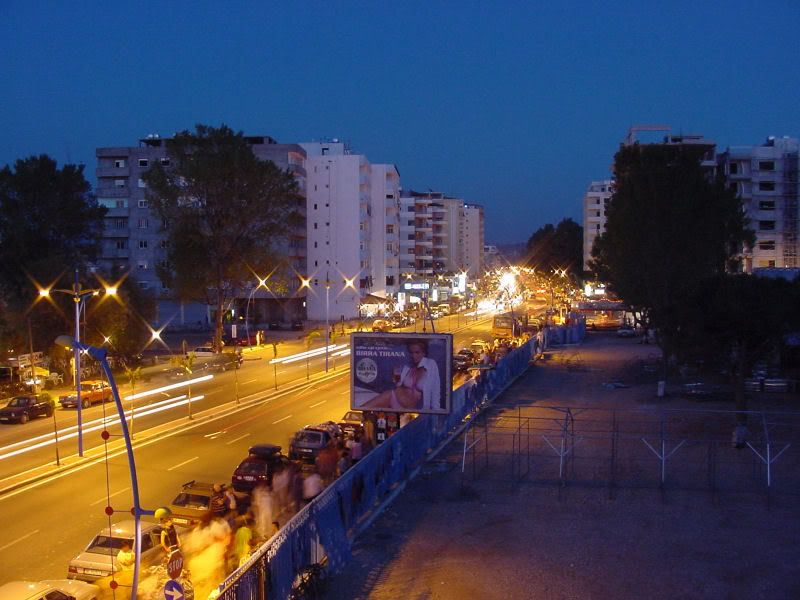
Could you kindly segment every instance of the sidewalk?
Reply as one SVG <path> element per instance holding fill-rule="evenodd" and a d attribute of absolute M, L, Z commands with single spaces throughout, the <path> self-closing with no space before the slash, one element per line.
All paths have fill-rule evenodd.
<path fill-rule="evenodd" d="M 664 501 L 655 489 L 619 489 L 612 500 L 604 487 L 569 485 L 559 493 L 559 486 L 508 481 L 498 484 L 497 477 L 478 478 L 461 491 L 460 463 L 462 438 L 425 466 L 394 502 L 355 542 L 352 562 L 329 583 L 327 598 L 420 599 L 549 599 L 800 598 L 800 573 L 795 542 L 800 531 L 800 514 L 791 498 L 767 508 L 763 495 L 725 495 L 716 506 L 707 492 L 670 490 Z M 589 335 L 583 345 L 556 350 L 522 377 L 502 398 L 503 404 L 617 407 L 677 406 L 690 408 L 698 404 L 676 398 L 656 399 L 654 382 L 637 380 L 634 365 L 657 350 L 605 334 Z M 624 382 L 629 388 L 604 387 L 603 382 Z"/>

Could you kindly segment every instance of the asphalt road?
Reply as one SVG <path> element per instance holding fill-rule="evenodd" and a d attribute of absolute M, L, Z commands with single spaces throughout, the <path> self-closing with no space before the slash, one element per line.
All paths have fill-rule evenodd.
<path fill-rule="evenodd" d="M 136 430 L 141 431 L 159 420 L 169 425 L 169 431 L 157 438 L 136 443 L 135 452 L 142 505 L 148 509 L 169 504 L 183 483 L 193 479 L 214 482 L 226 482 L 251 445 L 260 442 L 276 443 L 286 448 L 292 433 L 306 425 L 327 420 L 338 420 L 349 407 L 349 380 L 346 369 L 327 380 L 314 382 L 292 392 L 274 392 L 272 368 L 263 360 L 247 361 L 237 373 L 227 372 L 202 385 L 192 387 L 192 395 L 203 393 L 207 397 L 192 408 L 195 413 L 216 408 L 217 417 L 192 423 L 188 421 L 186 405 L 137 421 Z M 108 521 L 103 509 L 110 503 L 118 513 L 113 520 L 129 518 L 132 499 L 127 458 L 123 452 L 109 454 L 108 459 L 87 464 L 69 472 L 32 483 L 0 496 L 0 511 L 3 527 L 0 536 L 0 584 L 15 579 L 35 580 L 64 577 L 68 563 Z M 491 319 L 484 319 L 465 328 L 464 318 L 454 316 L 437 321 L 437 330 L 459 325 L 463 327 L 454 334 L 454 349 L 463 347 L 476 338 L 489 339 Z M 6 471 L 21 470 L 41 460 L 52 461 L 52 446 L 0 461 Z M 302 381 L 305 376 L 305 361 L 286 366 L 284 376 Z M 32 436 L 49 427 L 44 420 L 28 423 L 22 435 Z M 234 403 L 234 377 L 238 377 L 242 406 Z M 84 415 L 89 419 L 99 417 L 102 407 L 93 407 Z M 324 368 L 324 357 L 312 363 L 311 370 Z M 75 416 L 58 414 L 65 421 Z"/>

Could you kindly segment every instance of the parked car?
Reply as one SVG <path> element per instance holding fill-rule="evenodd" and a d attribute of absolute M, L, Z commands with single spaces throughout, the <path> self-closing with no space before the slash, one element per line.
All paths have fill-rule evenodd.
<path fill-rule="evenodd" d="M 212 346 L 208 345 L 209 346 L 200 346 L 193 349 L 192 352 L 195 357 L 212 357 L 216 355 Z"/>
<path fill-rule="evenodd" d="M 236 468 L 231 479 L 233 489 L 238 492 L 250 492 L 258 483 L 264 483 L 271 486 L 274 474 L 281 471 L 289 466 L 289 459 L 281 453 L 281 446 L 266 443 L 251 446 L 248 451 L 248 455 Z"/>
<path fill-rule="evenodd" d="M 209 483 L 199 482 L 193 480 L 184 484 L 180 493 L 174 498 L 169 506 L 175 526 L 193 527 L 210 514 L 210 499 L 213 494 L 213 484 Z"/>
<path fill-rule="evenodd" d="M 346 412 L 338 424 L 345 438 L 353 438 L 355 435 L 363 432 L 364 424 L 364 416 L 363 412 L 355 410 L 351 410 Z"/>
<path fill-rule="evenodd" d="M 290 443 L 289 456 L 289 460 L 300 460 L 304 462 L 313 464 L 317 456 L 322 449 L 342 438 L 342 432 L 339 426 L 331 420 L 322 424 L 314 426 L 307 426 L 295 433 Z"/>
<path fill-rule="evenodd" d="M 87 408 L 94 404 L 103 403 L 111 399 L 112 393 L 110 386 L 104 382 L 99 380 L 86 380 L 81 382 L 81 404 L 83 408 Z M 77 408 L 77 392 L 70 392 L 70 393 L 59 397 L 59 401 L 63 408 Z"/>
<path fill-rule="evenodd" d="M 304 324 L 302 320 L 298 319 L 297 319 L 291 322 L 291 330 L 294 331 L 302 331 L 304 328 Z"/>
<path fill-rule="evenodd" d="M 21 581 L 13 581 L 0 586 L 0 597 L 4 600 L 97 600 L 101 595 L 99 586 L 80 581 L 64 579 L 65 580 L 44 580 L 39 582 Z"/>
<path fill-rule="evenodd" d="M 53 403 L 48 394 L 30 394 L 28 395 L 22 395 L 12 398 L 4 408 L 0 409 L 0 423 L 9 423 L 15 421 L 25 425 L 32 417 L 43 416 L 48 417 L 52 416 L 54 409 Z"/>
<path fill-rule="evenodd" d="M 104 528 L 94 537 L 85 550 L 73 558 L 68 564 L 68 578 L 92 582 L 122 570 L 115 559 L 125 541 L 133 548 L 135 532 L 135 520 L 129 519 Z M 160 543 L 160 537 L 162 528 L 158 523 L 141 522 L 141 564 L 146 567 L 160 563 L 164 556 Z"/>
<path fill-rule="evenodd" d="M 392 324 L 388 320 L 384 319 L 376 319 L 372 324 L 372 332 L 389 332 L 392 328 Z"/>

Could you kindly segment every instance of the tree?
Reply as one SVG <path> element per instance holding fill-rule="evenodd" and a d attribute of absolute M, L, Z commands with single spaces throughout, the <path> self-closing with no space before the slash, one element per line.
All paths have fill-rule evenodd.
<path fill-rule="evenodd" d="M 528 264 L 545 273 L 550 273 L 555 269 L 566 269 L 571 273 L 576 273 L 582 271 L 582 260 L 583 228 L 571 219 L 567 218 L 558 223 L 555 228 L 551 223 L 538 229 L 528 240 L 527 247 Z"/>
<path fill-rule="evenodd" d="M 217 128 L 197 124 L 195 134 L 185 130 L 166 142 L 171 167 L 166 168 L 158 162 L 143 177 L 148 187 L 148 198 L 167 226 L 165 231 L 169 244 L 167 268 L 159 269 L 159 276 L 184 300 L 203 300 L 216 308 L 214 346 L 218 352 L 222 345 L 223 315 L 228 305 L 244 282 L 252 278 L 251 272 L 270 272 L 269 265 L 275 263 L 275 244 L 298 220 L 295 209 L 299 197 L 297 183 L 290 171 L 282 171 L 272 162 L 258 159 L 242 133 L 235 133 L 225 125 Z"/>
<path fill-rule="evenodd" d="M 692 309 L 690 301 L 703 281 L 737 268 L 738 259 L 743 245 L 753 246 L 754 234 L 749 230 L 741 201 L 724 184 L 721 174 L 715 178 L 701 163 L 706 148 L 697 145 L 624 145 L 615 157 L 615 189 L 607 209 L 606 232 L 596 239 L 592 252 L 591 267 L 597 277 L 608 284 L 612 292 L 634 309 L 649 318 L 649 324 L 657 329 L 659 343 L 665 355 L 665 365 L 678 353 L 683 336 L 682 326 Z"/>
<path fill-rule="evenodd" d="M 45 154 L 18 160 L 13 165 L 0 168 L 0 293 L 4 300 L 0 346 L 12 346 L 20 343 L 15 337 L 23 328 L 23 319 L 37 297 L 35 282 L 45 285 L 54 281 L 62 274 L 82 267 L 96 256 L 106 208 L 98 205 L 83 174 L 83 166 L 69 165 L 59 168 L 55 160 Z M 59 322 L 58 314 L 53 311 L 41 314 L 37 312 L 34 324 L 34 339 L 40 344 L 40 331 L 52 336 L 52 325 Z"/>
<path fill-rule="evenodd" d="M 747 407 L 744 384 L 745 379 L 752 370 L 756 362 L 768 356 L 780 348 L 786 335 L 797 330 L 800 325 L 800 313 L 796 312 L 800 300 L 800 278 L 792 282 L 784 280 L 745 275 L 724 275 L 704 281 L 698 288 L 697 294 L 691 301 L 693 308 L 686 323 L 687 345 L 712 362 L 722 362 L 729 372 L 735 395 L 736 407 L 742 418 Z"/>

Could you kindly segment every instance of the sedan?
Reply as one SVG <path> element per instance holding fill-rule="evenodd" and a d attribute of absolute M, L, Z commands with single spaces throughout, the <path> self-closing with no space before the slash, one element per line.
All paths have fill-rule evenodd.
<path fill-rule="evenodd" d="M 18 581 L 10 582 L 0 586 L 0 597 L 4 600 L 95 600 L 100 597 L 100 587 L 84 582 L 72 580 L 46 580 L 40 582 Z"/>
<path fill-rule="evenodd" d="M 31 395 L 19 396 L 12 398 L 6 406 L 0 410 L 0 422 L 5 423 L 16 421 L 22 424 L 27 423 L 31 418 L 39 416 L 49 417 L 53 415 L 54 408 L 49 396 L 39 394 L 37 395 Z"/>

